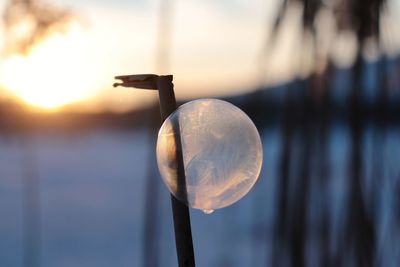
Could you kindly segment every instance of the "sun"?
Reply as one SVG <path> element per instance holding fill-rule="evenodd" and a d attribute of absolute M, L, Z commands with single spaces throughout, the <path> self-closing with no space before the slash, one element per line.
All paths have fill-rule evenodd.
<path fill-rule="evenodd" d="M 30 105 L 49 110 L 57 109 L 68 104 L 84 100 L 90 97 L 95 93 L 96 87 L 96 64 L 92 62 L 88 56 L 91 46 L 86 34 L 83 30 L 72 26 L 67 32 L 61 33 L 55 33 L 39 44 L 32 48 L 28 55 L 15 55 L 9 56 L 0 62 L 0 85 L 12 94 Z"/>

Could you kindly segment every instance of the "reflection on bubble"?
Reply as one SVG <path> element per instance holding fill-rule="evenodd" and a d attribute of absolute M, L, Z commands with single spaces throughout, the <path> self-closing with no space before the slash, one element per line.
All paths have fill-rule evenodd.
<path fill-rule="evenodd" d="M 159 132 L 157 144 L 157 162 L 162 177 L 170 192 L 178 199 L 188 204 L 190 207 L 203 210 L 206 214 L 210 214 L 216 209 L 225 207 L 237 201 L 247 194 L 258 178 L 261 169 L 262 159 L 262 150 L 261 141 L 257 129 L 245 113 L 233 105 L 224 101 L 213 99 L 203 99 L 192 101 L 183 105 L 167 118 Z M 181 148 L 186 179 L 178 182 L 177 153 L 177 149 Z"/>

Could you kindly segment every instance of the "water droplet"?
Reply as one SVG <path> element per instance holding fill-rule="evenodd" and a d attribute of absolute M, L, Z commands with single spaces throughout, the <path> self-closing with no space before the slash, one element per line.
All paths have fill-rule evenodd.
<path fill-rule="evenodd" d="M 206 209 L 202 211 L 206 214 L 211 214 L 215 211 L 212 209 Z"/>

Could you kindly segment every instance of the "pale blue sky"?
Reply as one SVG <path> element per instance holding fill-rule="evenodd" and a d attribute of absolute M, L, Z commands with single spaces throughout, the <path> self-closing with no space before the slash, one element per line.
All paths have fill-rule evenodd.
<path fill-rule="evenodd" d="M 262 83 L 271 84 L 280 83 L 290 79 L 301 70 L 309 68 L 308 58 L 300 59 L 300 66 L 298 56 L 301 49 L 295 25 L 299 25 L 299 12 L 294 9 L 286 22 L 285 34 L 279 37 L 280 44 L 267 59 L 266 79 L 261 79 L 259 69 L 259 57 L 261 49 L 269 30 L 268 23 L 273 20 L 280 0 L 170 0 L 173 10 L 172 14 L 169 56 L 170 64 L 166 72 L 174 74 L 176 94 L 178 98 L 193 98 L 228 95 L 253 90 Z M 90 102 L 84 102 L 84 106 L 90 108 L 101 106 L 114 109 L 124 109 L 139 106 L 152 100 L 148 93 L 133 93 L 128 90 L 118 90 L 111 87 L 114 75 L 141 73 L 158 73 L 156 53 L 159 30 L 160 0 L 153 1 L 139 0 L 90 0 L 86 1 L 70 0 L 42 0 L 56 5 L 69 7 L 77 13 L 77 20 L 71 33 L 66 32 L 66 41 L 60 40 L 55 44 L 51 44 L 53 50 L 60 51 L 58 72 L 68 73 L 71 80 L 75 81 L 77 94 L 63 97 L 72 101 L 90 98 Z M 399 3 L 393 0 L 391 10 L 393 19 L 400 9 Z M 3 74 L 5 67 L 10 72 L 10 66 L 3 63 Z M 13 69 L 19 69 L 18 64 L 14 62 Z M 19 84 L 21 91 L 28 90 Z M 45 71 L 51 71 L 56 68 L 49 68 Z M 6 87 L 3 78 L 0 82 Z M 35 64 L 34 70 L 39 71 Z M 38 79 L 38 84 L 44 84 Z M 3 0 L 0 5 L 5 5 Z"/>

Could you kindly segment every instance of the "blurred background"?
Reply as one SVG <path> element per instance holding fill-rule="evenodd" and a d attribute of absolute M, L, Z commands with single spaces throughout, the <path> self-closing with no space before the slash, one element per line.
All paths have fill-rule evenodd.
<path fill-rule="evenodd" d="M 197 266 L 244 266 L 400 266 L 400 0 L 382 0 L 200 0 L 116 0 L 1 0 L 0 55 L 0 266 L 100 267 L 105 266 L 177 266 L 169 193 L 159 178 L 155 157 L 155 144 L 160 121 L 157 94 L 153 92 L 111 87 L 116 75 L 144 73 L 173 74 L 176 95 L 180 103 L 203 97 L 213 97 L 226 100 L 240 107 L 253 119 L 259 130 L 263 141 L 264 163 L 260 178 L 253 190 L 238 203 L 208 215 L 191 209 L 193 237 Z"/>

